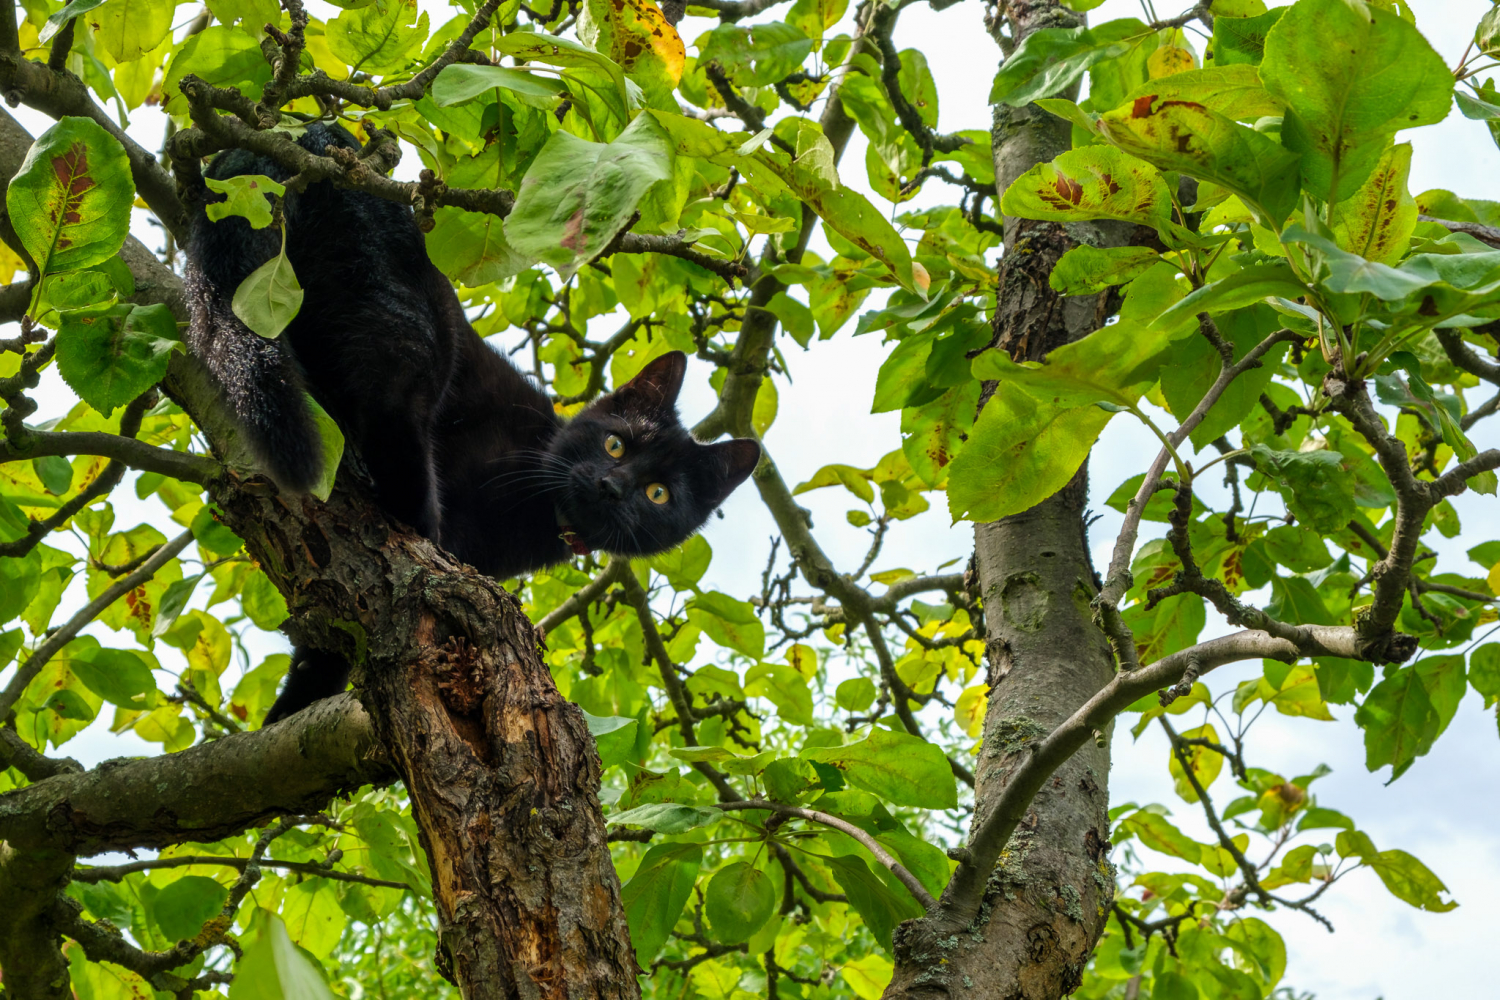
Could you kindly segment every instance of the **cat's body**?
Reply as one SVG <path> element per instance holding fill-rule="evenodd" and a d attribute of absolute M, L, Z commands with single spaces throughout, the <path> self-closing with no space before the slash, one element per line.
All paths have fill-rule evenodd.
<path fill-rule="evenodd" d="M 634 380 L 595 401 L 567 423 L 557 417 L 549 397 L 473 331 L 449 282 L 429 261 L 422 236 L 408 208 L 320 182 L 285 198 L 286 249 L 305 296 L 300 312 L 277 340 L 265 340 L 246 328 L 229 307 L 236 289 L 248 274 L 279 251 L 280 235 L 274 227 L 253 231 L 243 218 L 198 219 L 189 251 L 190 344 L 219 380 L 260 461 L 283 489 L 305 492 L 322 474 L 320 441 L 304 389 L 335 418 L 369 470 L 384 508 L 485 573 L 505 578 L 563 561 L 574 551 L 601 550 L 628 556 L 660 552 L 687 539 L 755 466 L 760 448 L 746 439 L 705 446 L 693 440 L 674 412 L 686 359 L 677 351 L 654 360 Z M 328 654 L 301 648 L 268 723 L 343 688 L 349 668 Z M 287 172 L 271 161 L 234 150 L 213 162 L 211 177 L 261 173 L 283 181 Z M 311 126 L 300 143 L 319 154 L 328 145 L 358 148 L 343 129 Z"/>

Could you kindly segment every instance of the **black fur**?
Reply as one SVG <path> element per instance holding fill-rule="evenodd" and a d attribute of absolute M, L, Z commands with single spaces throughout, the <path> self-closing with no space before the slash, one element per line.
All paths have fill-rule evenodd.
<path fill-rule="evenodd" d="M 213 223 L 199 216 L 189 249 L 190 343 L 221 383 L 258 457 L 280 486 L 303 492 L 321 475 L 321 450 L 304 389 L 334 417 L 370 471 L 384 508 L 483 572 L 505 578 L 567 560 L 571 543 L 628 557 L 663 551 L 687 539 L 753 470 L 761 452 L 752 439 L 700 445 L 680 422 L 674 409 L 687 361 L 679 351 L 657 358 L 629 383 L 597 399 L 567 423 L 558 418 L 547 395 L 472 331 L 451 284 L 431 263 L 409 208 L 320 182 L 285 198 L 287 253 L 306 295 L 299 314 L 274 342 L 258 337 L 233 316 L 229 302 L 242 279 L 278 252 L 280 237 L 273 227 L 257 232 L 238 216 Z M 269 723 L 343 688 L 349 667 L 334 657 L 299 649 L 282 693 L 265 720 Z M 283 181 L 288 173 L 272 161 L 234 150 L 214 160 L 210 178 L 258 172 Z M 358 148 L 346 131 L 314 124 L 299 141 L 320 154 L 329 144 Z M 669 501 L 653 504 L 646 492 L 654 483 L 667 487 Z M 604 446 L 612 434 L 624 444 L 623 456 L 611 458 Z"/>

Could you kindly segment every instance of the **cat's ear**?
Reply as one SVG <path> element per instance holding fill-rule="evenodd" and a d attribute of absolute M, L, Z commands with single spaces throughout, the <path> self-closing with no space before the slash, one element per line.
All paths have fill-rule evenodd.
<path fill-rule="evenodd" d="M 757 468 L 761 455 L 761 447 L 757 441 L 747 438 L 739 438 L 704 446 L 704 450 L 712 462 L 711 502 L 714 507 L 720 504 Z"/>
<path fill-rule="evenodd" d="M 621 409 L 647 414 L 653 414 L 673 410 L 684 379 L 687 362 L 686 355 L 681 351 L 672 351 L 653 360 L 632 379 L 615 391 L 614 397 Z"/>

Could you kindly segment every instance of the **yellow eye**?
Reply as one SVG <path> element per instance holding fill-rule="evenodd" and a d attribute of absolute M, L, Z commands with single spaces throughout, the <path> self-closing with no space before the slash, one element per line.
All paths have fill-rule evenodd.
<path fill-rule="evenodd" d="M 654 503 L 659 505 L 668 503 L 669 497 L 669 492 L 663 484 L 657 483 L 653 483 L 646 487 L 647 497 Z"/>
<path fill-rule="evenodd" d="M 624 445 L 621 439 L 616 435 L 610 435 L 606 438 L 605 445 L 605 450 L 611 457 L 618 458 L 622 457 L 624 453 Z"/>

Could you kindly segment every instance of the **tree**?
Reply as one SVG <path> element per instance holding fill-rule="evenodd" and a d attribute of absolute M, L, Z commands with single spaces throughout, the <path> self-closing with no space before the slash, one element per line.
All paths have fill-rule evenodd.
<path fill-rule="evenodd" d="M 354 3 L 322 22 L 296 1 L 211 4 L 175 34 L 172 0 L 40 1 L 0 17 L 0 80 L 6 96 L 57 119 L 39 137 L 0 117 L 7 267 L 0 317 L 20 327 L 0 352 L 0 668 L 0 968 L 10 997 L 413 995 L 452 981 L 466 997 L 1130 997 L 1284 996 L 1285 944 L 1258 913 L 1289 907 L 1318 922 L 1317 899 L 1352 869 L 1369 866 L 1405 904 L 1448 910 L 1442 881 L 1408 852 L 1377 844 L 1297 777 L 1256 768 L 1248 731 L 1264 709 L 1316 719 L 1353 705 L 1371 767 L 1398 777 L 1434 745 L 1470 685 L 1492 706 L 1500 695 L 1500 644 L 1483 644 L 1500 588 L 1500 541 L 1465 539 L 1481 575 L 1437 572 L 1425 539 L 1460 534 L 1452 496 L 1495 492 L 1500 452 L 1474 444 L 1500 388 L 1500 204 L 1407 188 L 1413 147 L 1396 136 L 1459 111 L 1500 135 L 1500 94 L 1480 79 L 1498 21 L 1487 15 L 1462 63 L 1446 67 L 1403 4 L 1358 0 L 1216 0 L 1169 19 L 1086 24 L 1083 8 L 1026 0 L 992 11 L 994 128 L 941 133 L 928 52 L 898 48 L 901 4 L 840 1 L 705 0 L 686 12 L 717 19 L 686 55 L 684 4 L 485 1 L 446 20 L 390 0 Z M 854 323 L 887 343 L 872 409 L 901 414 L 902 442 L 870 469 L 833 462 L 793 488 L 768 453 L 752 482 L 779 531 L 762 575 L 729 594 L 701 586 L 714 554 L 702 537 L 649 561 L 588 557 L 522 581 L 488 581 L 379 511 L 354 460 L 313 497 L 279 496 L 241 447 L 213 385 L 183 346 L 179 248 L 195 211 L 277 225 L 281 185 L 203 181 L 202 159 L 230 147 L 257 151 L 296 173 L 288 187 L 326 181 L 411 204 L 481 333 L 515 350 L 568 413 L 672 348 L 705 361 L 718 405 L 694 430 L 702 438 L 766 433 L 796 359 Z M 1109 808 L 1109 737 L 1122 714 L 1169 734 L 1177 791 L 1215 834 L 1195 841 L 1159 806 Z M 289 657 L 249 661 L 257 632 L 274 629 L 355 662 L 355 691 L 259 729 Z M 1108 567 L 1093 567 L 1087 544 L 1088 454 L 1111 419 L 1144 421 L 1162 450 L 1133 480 L 1093 485 L 1124 518 Z M 872 572 L 885 538 L 939 498 L 975 531 L 969 564 Z M 820 488 L 847 491 L 870 548 L 859 567 L 837 565 L 796 497 Z M 90 768 L 53 755 L 108 705 L 113 726 L 162 745 L 162 754 Z M 237 309 L 266 336 L 282 329 L 302 297 L 281 257 L 248 279 Z M 360 154 L 303 151 L 289 135 L 311 117 L 339 118 L 364 144 Z M 66 417 L 34 427 L 34 391 L 52 366 L 78 397 Z M 159 156 L 129 137 L 116 119 L 155 103 L 171 117 Z M 142 524 L 116 524 L 121 489 L 161 505 Z M 919 190 L 945 184 L 958 204 L 904 211 Z M 161 227 L 159 253 L 129 235 L 133 215 Z M 1226 686 L 1210 671 L 1261 660 L 1261 673 Z M 1181 864 L 1140 861 L 1114 867 L 1129 841 Z M 79 859 L 146 847 L 158 856 L 90 866 Z M 842 159 L 857 129 L 867 143 L 864 174 Z M 414 154 L 424 169 L 408 182 L 390 172 Z"/>

